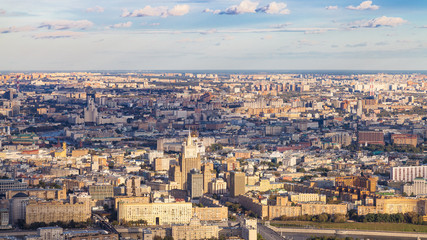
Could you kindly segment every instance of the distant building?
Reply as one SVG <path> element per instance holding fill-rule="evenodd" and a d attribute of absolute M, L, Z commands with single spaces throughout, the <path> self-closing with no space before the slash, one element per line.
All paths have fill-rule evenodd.
<path fill-rule="evenodd" d="M 361 145 L 375 144 L 380 145 L 384 145 L 384 136 L 383 132 L 369 131 L 359 131 L 358 136 L 358 143 Z"/>
<path fill-rule="evenodd" d="M 423 195 L 427 194 L 427 180 L 423 178 L 415 178 L 412 184 L 407 184 L 403 185 L 403 192 L 407 194 L 408 196 L 413 195 L 417 196 L 418 195 Z"/>
<path fill-rule="evenodd" d="M 188 175 L 187 181 L 188 185 L 187 187 L 188 191 L 189 197 L 193 199 L 194 198 L 201 198 L 199 197 L 203 196 L 203 175 L 196 169 L 192 169 Z"/>
<path fill-rule="evenodd" d="M 211 194 L 217 194 L 217 195 L 221 194 L 225 194 L 227 191 L 227 183 L 221 178 L 217 178 L 219 179 L 215 179 L 215 180 L 208 183 L 208 187 L 209 191 L 207 191 Z"/>
<path fill-rule="evenodd" d="M 25 189 L 28 187 L 28 183 L 23 182 L 13 179 L 0 179 L 0 194 L 4 194 L 6 191 L 14 189 Z"/>
<path fill-rule="evenodd" d="M 64 239 L 63 233 L 63 229 L 60 227 L 42 227 L 44 228 L 39 228 L 37 229 L 38 233 L 38 237 L 39 235 L 41 239 L 46 240 L 59 240 Z"/>
<path fill-rule="evenodd" d="M 87 106 L 84 110 L 84 122 L 87 123 L 93 123 L 93 124 L 97 122 L 98 115 L 98 111 L 95 104 L 94 99 L 94 98 L 88 96 L 87 99 Z"/>
<path fill-rule="evenodd" d="M 230 193 L 232 197 L 236 197 L 245 193 L 245 173 L 241 172 L 236 172 L 232 171 L 230 175 Z"/>
<path fill-rule="evenodd" d="M 10 223 L 9 210 L 7 209 L 0 209 L 0 229 L 11 229 L 12 227 Z"/>
<path fill-rule="evenodd" d="M 290 197 L 290 201 L 293 202 L 297 203 L 312 202 L 319 202 L 326 203 L 326 195 L 324 195 L 313 193 L 301 193 L 297 194 L 291 194 Z"/>
<path fill-rule="evenodd" d="M 396 145 L 410 145 L 416 147 L 417 145 L 417 135 L 411 134 L 393 134 L 391 137 L 392 143 Z"/>
<path fill-rule="evenodd" d="M 243 223 L 242 230 L 242 238 L 245 240 L 256 240 L 257 238 L 257 220 L 255 219 L 245 219 Z"/>
<path fill-rule="evenodd" d="M 66 203 L 55 201 L 48 202 L 44 202 L 30 201 L 26 207 L 25 220 L 26 224 L 31 224 L 37 222 L 43 222 L 48 224 L 54 222 L 62 221 L 63 222 L 68 222 L 72 221 L 77 222 L 86 222 L 91 215 L 91 211 L 90 206 L 88 202 L 71 204 L 72 203 Z"/>
<path fill-rule="evenodd" d="M 177 203 L 149 203 L 145 204 L 135 203 L 119 203 L 118 210 L 118 218 L 121 223 L 125 222 L 143 220 L 147 221 L 148 225 L 180 224 L 185 224 L 189 223 L 192 216 L 192 204 L 185 202 L 181 202 Z"/>
<path fill-rule="evenodd" d="M 11 224 L 15 224 L 20 220 L 25 220 L 26 208 L 29 202 L 29 197 L 27 194 L 23 193 L 16 193 L 9 201 L 9 208 L 10 222 Z"/>
<path fill-rule="evenodd" d="M 344 177 L 336 177 L 335 180 L 335 186 L 340 187 L 363 188 L 371 192 L 375 192 L 378 179 L 374 177 L 354 176 L 346 176 Z"/>
<path fill-rule="evenodd" d="M 196 217 L 192 217 L 194 218 L 191 218 L 190 223 L 185 225 L 179 226 L 178 225 L 172 226 L 172 236 L 174 240 L 192 240 L 205 239 L 218 238 L 219 231 L 219 227 L 216 225 L 202 225 L 200 221 L 201 220 Z"/>
<path fill-rule="evenodd" d="M 114 187 L 111 185 L 93 185 L 89 186 L 89 194 L 91 195 L 92 199 L 99 200 L 103 200 L 106 198 L 112 198 L 114 195 Z"/>
<path fill-rule="evenodd" d="M 391 177 L 390 175 L 391 180 L 395 181 L 410 182 L 414 181 L 415 178 L 427 178 L 427 166 L 423 165 L 425 166 L 417 166 L 397 167 L 393 167 L 391 171 Z"/>

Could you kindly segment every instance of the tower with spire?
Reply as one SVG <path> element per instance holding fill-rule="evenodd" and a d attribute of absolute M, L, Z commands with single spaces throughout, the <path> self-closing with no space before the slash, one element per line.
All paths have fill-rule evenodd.
<path fill-rule="evenodd" d="M 191 130 L 189 130 L 189 132 L 188 136 L 186 140 L 183 144 L 182 147 L 180 160 L 179 160 L 181 176 L 181 180 L 179 184 L 181 185 L 181 189 L 187 189 L 187 177 L 189 172 L 193 169 L 201 170 L 201 160 L 199 152 L 198 154 L 198 149 L 191 135 Z"/>

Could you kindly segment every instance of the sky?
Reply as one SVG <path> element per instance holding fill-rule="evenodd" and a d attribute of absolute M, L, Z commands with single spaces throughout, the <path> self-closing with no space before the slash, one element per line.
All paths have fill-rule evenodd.
<path fill-rule="evenodd" d="M 288 0 L 282 1 L 256 0 L 120 0 L 0 0 L 0 71 L 121 70 L 427 70 L 427 0 L 374 0 L 370 1 L 356 0 Z"/>

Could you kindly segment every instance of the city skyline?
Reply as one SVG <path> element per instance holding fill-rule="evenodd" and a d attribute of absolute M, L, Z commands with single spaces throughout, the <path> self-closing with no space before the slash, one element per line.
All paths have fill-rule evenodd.
<path fill-rule="evenodd" d="M 106 2 L 102 1 L 85 1 L 61 2 L 47 1 L 23 1 L 18 5 L 13 1 L 2 1 L 0 8 L 0 38 L 2 42 L 1 50 L 5 56 L 1 62 L 1 71 L 48 70 L 181 70 L 187 69 L 200 70 L 206 69 L 217 70 L 241 69 L 298 70 L 318 69 L 351 70 L 425 70 L 425 58 L 427 54 L 427 19 L 424 15 L 427 3 L 419 0 L 407 2 L 384 0 L 365 1 L 361 0 L 335 1 L 253 1 L 249 0 L 235 1 L 183 1 L 179 0 Z"/>

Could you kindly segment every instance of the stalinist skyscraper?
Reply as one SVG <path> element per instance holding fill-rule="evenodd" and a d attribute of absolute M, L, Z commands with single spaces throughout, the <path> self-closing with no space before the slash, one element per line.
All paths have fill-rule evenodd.
<path fill-rule="evenodd" d="M 181 176 L 181 180 L 180 184 L 182 188 L 180 189 L 187 189 L 187 176 L 189 172 L 193 169 L 201 170 L 201 161 L 200 156 L 198 153 L 197 145 L 194 142 L 191 136 L 191 130 L 188 136 L 188 137 L 184 143 L 183 142 L 181 153 L 181 157 L 179 161 Z"/>

